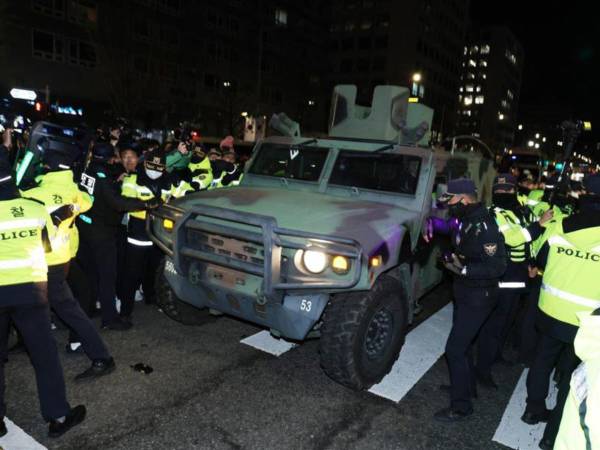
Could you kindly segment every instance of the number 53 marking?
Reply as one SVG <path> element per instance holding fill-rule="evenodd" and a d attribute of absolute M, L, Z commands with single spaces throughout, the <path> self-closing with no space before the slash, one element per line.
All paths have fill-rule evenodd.
<path fill-rule="evenodd" d="M 308 300 L 303 299 L 301 302 L 300 309 L 301 311 L 310 312 L 312 307 L 312 302 Z"/>

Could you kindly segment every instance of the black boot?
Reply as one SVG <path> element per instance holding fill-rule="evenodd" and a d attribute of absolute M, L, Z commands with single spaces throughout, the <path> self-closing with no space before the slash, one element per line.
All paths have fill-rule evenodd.
<path fill-rule="evenodd" d="M 0 421 L 0 437 L 1 437 L 5 436 L 8 432 L 6 425 L 4 421 L 4 420 L 3 416 L 2 419 Z"/>
<path fill-rule="evenodd" d="M 89 368 L 75 377 L 75 381 L 79 382 L 82 381 L 86 381 L 98 378 L 109 374 L 114 371 L 116 366 L 113 357 L 105 360 L 94 360 Z"/>
<path fill-rule="evenodd" d="M 62 421 L 59 419 L 52 420 L 49 424 L 49 429 L 48 436 L 52 438 L 58 437 L 62 435 L 75 426 L 81 423 L 85 418 L 86 413 L 86 409 L 84 405 L 79 405 L 70 410 L 68 414 L 64 417 Z"/>

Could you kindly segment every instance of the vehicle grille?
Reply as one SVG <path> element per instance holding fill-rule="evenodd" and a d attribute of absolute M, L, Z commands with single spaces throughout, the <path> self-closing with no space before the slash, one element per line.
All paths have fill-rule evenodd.
<path fill-rule="evenodd" d="M 243 262 L 250 263 L 262 267 L 264 264 L 264 249 L 263 245 L 244 241 L 198 230 L 187 230 L 188 235 L 187 238 L 188 246 L 204 252 L 227 257 Z"/>

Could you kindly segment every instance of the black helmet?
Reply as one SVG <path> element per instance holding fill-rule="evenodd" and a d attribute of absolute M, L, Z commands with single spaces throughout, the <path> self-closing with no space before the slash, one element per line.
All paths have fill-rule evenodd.
<path fill-rule="evenodd" d="M 44 137 L 43 137 L 35 144 L 40 152 L 42 163 L 51 170 L 66 170 L 71 169 L 76 160 L 78 159 L 82 152 L 78 145 L 74 142 L 65 142 Z"/>
<path fill-rule="evenodd" d="M 96 158 L 104 161 L 108 160 L 115 155 L 114 147 L 110 143 L 104 142 L 96 142 L 92 149 L 92 155 Z"/>

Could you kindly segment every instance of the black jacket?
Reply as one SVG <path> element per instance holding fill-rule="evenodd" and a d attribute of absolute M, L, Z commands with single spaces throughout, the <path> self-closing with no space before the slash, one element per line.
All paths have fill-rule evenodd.
<path fill-rule="evenodd" d="M 452 240 L 454 251 L 466 268 L 466 274 L 456 276 L 454 281 L 466 286 L 481 287 L 497 287 L 499 280 L 505 272 L 507 265 L 507 258 L 503 236 L 500 232 L 495 220 L 486 207 L 481 204 L 474 205 L 463 219 L 459 228 L 453 235 Z"/>
<path fill-rule="evenodd" d="M 145 209 L 145 202 L 140 200 L 121 196 L 120 191 L 120 186 L 115 177 L 109 165 L 102 162 L 92 162 L 82 175 L 80 187 L 83 191 L 88 192 L 93 198 L 93 207 L 79 218 L 84 222 L 95 226 L 118 227 L 122 220 L 122 214 L 125 212 Z"/>

